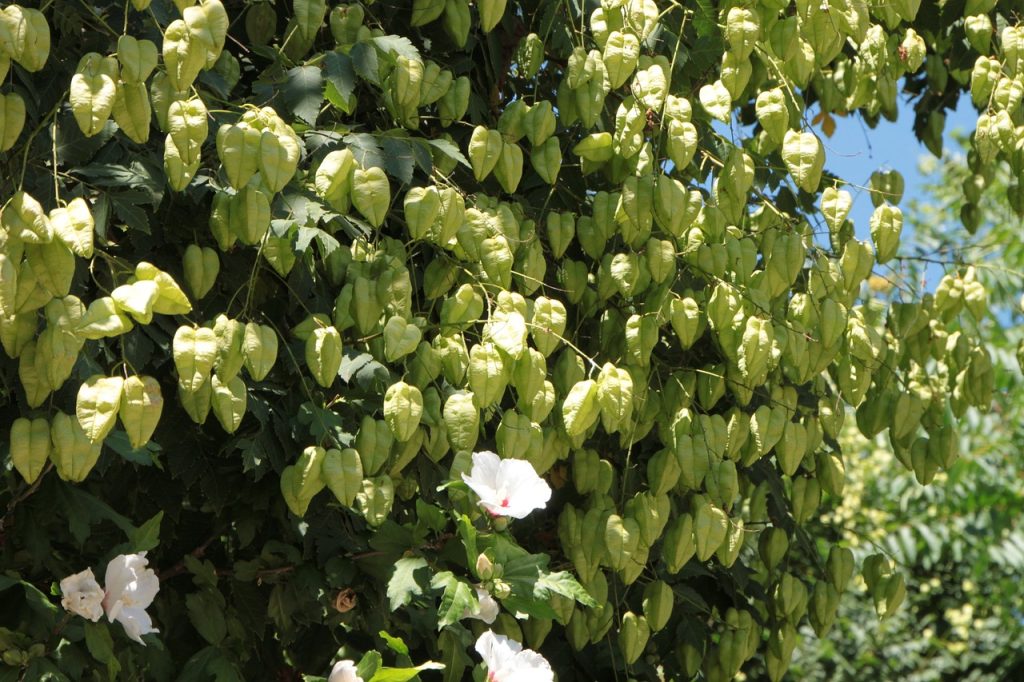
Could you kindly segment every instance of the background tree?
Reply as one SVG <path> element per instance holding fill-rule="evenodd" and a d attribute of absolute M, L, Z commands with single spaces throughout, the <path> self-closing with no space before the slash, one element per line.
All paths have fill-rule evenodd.
<path fill-rule="evenodd" d="M 860 453 L 861 466 L 851 469 L 846 494 L 830 520 L 845 528 L 848 541 L 866 553 L 880 548 L 897 560 L 909 578 L 907 608 L 879 627 L 869 596 L 854 589 L 845 595 L 836 625 L 827 641 L 806 640 L 798 650 L 792 673 L 802 679 L 1012 679 L 1021 674 L 1020 643 L 1023 635 L 1020 611 L 1013 606 L 1019 591 L 1016 577 L 1024 564 L 1024 538 L 1016 521 L 1022 512 L 1022 484 L 1019 476 L 1021 377 L 1016 353 L 1020 339 L 1020 293 L 1024 288 L 1024 270 L 1019 237 L 1021 218 L 1013 205 L 1016 182 L 1010 169 L 998 167 L 979 177 L 969 168 L 969 140 L 959 139 L 959 150 L 949 150 L 942 160 L 922 158 L 921 171 L 928 176 L 921 199 L 912 201 L 908 215 L 912 237 L 904 243 L 900 266 L 891 273 L 895 286 L 881 283 L 880 295 L 893 297 L 972 263 L 988 292 L 992 317 L 984 327 L 968 326 L 955 331 L 988 339 L 995 370 L 995 400 L 989 413 L 968 412 L 959 422 L 962 458 L 934 486 L 922 487 L 910 472 L 894 476 L 895 461 L 884 437 L 868 441 L 852 427 L 846 435 L 845 450 Z M 973 196 L 976 207 L 963 225 L 965 196 Z"/>
<path fill-rule="evenodd" d="M 827 173 L 825 151 L 805 112 L 895 117 L 899 82 L 916 96 L 917 132 L 934 148 L 942 140 L 943 112 L 968 85 L 981 109 L 971 165 L 982 176 L 1005 159 L 1018 171 L 1019 66 L 1024 40 L 1012 2 L 828 1 L 562 3 L 496 0 L 351 3 L 130 0 L 6 6 L 0 14 L 3 90 L 0 258 L 0 371 L 7 441 L 1 498 L 0 679 L 293 679 L 323 676 L 386 680 L 504 676 L 506 661 L 549 679 L 731 679 L 742 670 L 782 678 L 804 622 L 825 634 L 857 569 L 880 615 L 891 617 L 905 597 L 905 577 L 885 552 L 855 558 L 838 527 L 820 519 L 843 498 L 848 466 L 838 438 L 849 405 L 865 434 L 890 430 L 896 458 L 927 482 L 958 457 L 957 417 L 991 402 L 993 364 L 982 338 L 956 330 L 992 324 L 977 269 L 954 268 L 930 296 L 909 296 L 887 307 L 862 292 L 875 267 L 897 256 L 903 220 L 899 177 L 874 175 L 870 241 L 855 239 L 844 181 Z M 713 122 L 742 124 L 730 139 Z"/>

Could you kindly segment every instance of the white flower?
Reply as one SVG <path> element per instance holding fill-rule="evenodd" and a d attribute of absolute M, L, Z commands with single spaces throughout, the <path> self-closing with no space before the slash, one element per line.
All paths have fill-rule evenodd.
<path fill-rule="evenodd" d="M 95 579 L 91 568 L 67 577 L 60 581 L 60 589 L 63 596 L 61 603 L 65 610 L 83 617 L 93 622 L 99 621 L 103 614 L 102 601 L 104 597 L 104 591 Z"/>
<path fill-rule="evenodd" d="M 491 596 L 489 592 L 479 586 L 475 588 L 478 604 L 478 608 L 472 613 L 468 609 L 463 612 L 462 618 L 473 618 L 481 620 L 487 624 L 492 624 L 497 617 L 500 611 L 500 607 L 497 601 Z"/>
<path fill-rule="evenodd" d="M 497 635 L 488 630 L 479 637 L 475 646 L 476 651 L 481 655 L 488 670 L 487 682 L 553 682 L 554 678 L 550 665 L 543 656 L 532 650 L 523 650 L 521 644 L 501 635 Z"/>
<path fill-rule="evenodd" d="M 355 663 L 351 660 L 342 660 L 335 663 L 329 677 L 328 682 L 363 682 L 362 678 L 355 673 L 357 669 Z"/>
<path fill-rule="evenodd" d="M 515 459 L 501 459 L 493 452 L 483 451 L 472 454 L 473 465 L 469 476 L 463 474 L 462 478 L 480 498 L 480 503 L 491 515 L 521 519 L 535 509 L 543 508 L 551 497 L 551 490 L 547 483 L 539 476 L 528 461 Z"/>
<path fill-rule="evenodd" d="M 152 569 L 147 568 L 148 562 L 143 551 L 137 554 L 119 555 L 109 562 L 105 573 L 106 594 L 103 600 L 103 607 L 110 622 L 117 620 L 122 624 L 128 636 L 143 645 L 142 635 L 159 631 L 152 624 L 150 617 L 145 610 L 152 602 L 159 589 L 159 580 Z"/>

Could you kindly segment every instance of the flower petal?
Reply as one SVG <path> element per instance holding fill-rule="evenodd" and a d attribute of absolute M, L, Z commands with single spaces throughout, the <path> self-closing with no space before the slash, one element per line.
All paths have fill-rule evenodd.
<path fill-rule="evenodd" d="M 506 496 L 509 501 L 505 515 L 515 518 L 523 518 L 535 509 L 543 508 L 550 499 L 552 492 L 550 487 L 536 472 L 528 461 L 511 459 L 502 461 L 499 473 L 501 484 L 500 488 L 506 492 Z"/>
<path fill-rule="evenodd" d="M 503 682 L 553 682 L 554 678 L 552 670 L 547 660 L 540 654 L 532 650 L 525 650 L 515 654 L 513 658 L 495 672 L 494 678 Z"/>
<path fill-rule="evenodd" d="M 121 623 L 129 637 L 142 644 L 141 635 L 159 631 L 153 628 L 150 616 L 144 611 L 151 604 L 159 590 L 159 580 L 154 571 L 148 567 L 148 561 L 143 553 L 119 555 L 108 563 L 106 574 L 107 589 L 102 604 L 109 620 L 116 620 Z"/>
<path fill-rule="evenodd" d="M 62 598 L 61 604 L 67 611 L 81 616 L 93 622 L 99 621 L 103 614 L 102 602 L 104 597 L 104 592 L 90 568 L 60 580 L 60 587 Z"/>
<path fill-rule="evenodd" d="M 328 679 L 328 682 L 364 682 L 356 673 L 357 668 L 353 660 L 342 660 L 335 663 Z"/>
<path fill-rule="evenodd" d="M 502 635 L 496 635 L 488 629 L 478 639 L 475 645 L 475 649 L 481 656 L 489 671 L 498 671 L 518 653 L 522 650 L 522 645 Z"/>
<path fill-rule="evenodd" d="M 153 625 L 150 617 L 143 608 L 131 607 L 121 609 L 117 617 L 117 621 L 121 623 L 124 628 L 127 635 L 132 639 L 145 646 L 145 642 L 141 638 L 142 635 L 152 633 L 159 632 Z"/>
<path fill-rule="evenodd" d="M 464 618 L 473 618 L 481 620 L 487 624 L 492 624 L 500 612 L 500 607 L 497 601 L 484 589 L 476 586 L 475 591 L 478 603 L 476 608 L 472 613 L 467 609 L 462 616 Z"/>
<path fill-rule="evenodd" d="M 473 454 L 473 465 L 469 476 L 462 474 L 463 481 L 481 498 L 481 502 L 499 504 L 497 489 L 499 484 L 499 471 L 501 460 L 494 452 L 482 451 Z"/>

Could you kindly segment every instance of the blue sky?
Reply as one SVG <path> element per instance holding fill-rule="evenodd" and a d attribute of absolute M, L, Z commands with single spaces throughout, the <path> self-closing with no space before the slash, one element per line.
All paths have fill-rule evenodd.
<path fill-rule="evenodd" d="M 883 120 L 873 129 L 868 128 L 859 116 L 836 117 L 837 127 L 832 137 L 828 138 L 816 131 L 823 140 L 826 150 L 826 169 L 857 186 L 867 186 L 871 173 L 876 170 L 891 168 L 901 173 L 905 181 L 905 191 L 901 207 L 907 210 L 910 198 L 920 198 L 924 179 L 917 166 L 921 155 L 932 155 L 915 137 L 913 131 L 913 112 L 911 106 L 903 105 L 896 123 Z M 955 111 L 947 112 L 945 136 L 947 150 L 952 143 L 951 132 L 956 129 L 969 132 L 974 129 L 978 114 L 968 96 L 963 96 Z M 848 187 L 855 199 L 851 213 L 859 238 L 865 238 L 868 233 L 868 222 L 873 209 L 868 192 Z"/>
<path fill-rule="evenodd" d="M 853 204 L 850 215 L 858 239 L 870 241 L 869 220 L 874 209 L 867 189 L 871 174 L 876 170 L 892 169 L 901 173 L 905 183 L 905 191 L 900 206 L 906 213 L 912 199 L 923 199 L 922 189 L 926 179 L 919 169 L 920 158 L 933 156 L 913 134 L 914 114 L 911 101 L 901 101 L 897 121 L 893 122 L 881 119 L 874 129 L 869 128 L 859 115 L 835 117 L 836 129 L 831 137 L 825 136 L 817 125 L 814 130 L 822 140 L 826 150 L 826 169 L 852 185 L 845 188 L 853 195 Z M 948 151 L 954 144 L 952 136 L 953 131 L 969 132 L 974 130 L 978 114 L 971 101 L 970 95 L 965 93 L 960 99 L 955 110 L 946 112 L 947 117 L 944 132 L 944 146 Z M 713 127 L 722 134 L 735 140 L 740 136 L 751 134 L 751 129 L 742 130 L 734 122 L 731 128 L 717 121 L 712 121 Z M 944 272 L 940 266 L 928 266 L 924 268 L 926 285 L 932 289 Z M 909 235 L 910 227 L 905 220 L 903 236 L 905 240 Z M 816 107 L 807 112 L 808 118 L 813 118 L 817 111 Z"/>
<path fill-rule="evenodd" d="M 921 190 L 925 179 L 919 168 L 920 158 L 932 155 L 915 136 L 913 130 L 914 113 L 910 102 L 901 102 L 898 119 L 893 123 L 882 118 L 874 129 L 869 128 L 859 115 L 835 116 L 836 128 L 831 138 L 825 136 L 818 125 L 814 129 L 822 140 L 826 150 L 826 170 L 854 185 L 845 188 L 852 193 L 854 199 L 850 217 L 854 222 L 858 239 L 869 239 L 869 219 L 874 209 L 868 191 L 858 188 L 868 187 L 871 173 L 876 170 L 893 169 L 901 173 L 905 182 L 905 191 L 900 206 L 906 211 L 912 198 L 922 198 Z M 955 110 L 946 112 L 947 118 L 944 131 L 945 149 L 953 145 L 952 132 L 958 129 L 963 132 L 974 131 L 978 114 L 971 101 L 969 94 L 964 93 Z M 752 128 L 743 129 L 734 122 L 731 127 L 712 120 L 712 127 L 723 135 L 734 140 L 751 134 Z M 809 119 L 818 112 L 816 107 L 806 113 Z"/>

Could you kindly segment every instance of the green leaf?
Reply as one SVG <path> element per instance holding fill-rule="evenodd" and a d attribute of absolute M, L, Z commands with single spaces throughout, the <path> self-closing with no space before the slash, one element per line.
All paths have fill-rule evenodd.
<path fill-rule="evenodd" d="M 394 570 L 388 582 L 387 593 L 390 603 L 390 610 L 394 611 L 410 602 L 413 597 L 423 593 L 423 589 L 416 579 L 415 571 L 429 567 L 426 560 L 420 557 L 409 557 L 400 559 L 395 563 Z"/>
<path fill-rule="evenodd" d="M 108 678 L 112 680 L 117 679 L 117 675 L 121 668 L 120 664 L 113 650 L 113 640 L 108 628 L 108 624 L 102 621 L 95 623 L 85 621 L 84 626 L 85 638 L 87 649 L 94 659 L 107 666 Z"/>
<path fill-rule="evenodd" d="M 179 676 L 176 678 L 176 682 L 208 682 L 215 665 L 223 660 L 220 652 L 216 647 L 208 646 L 200 650 L 187 661 Z"/>
<path fill-rule="evenodd" d="M 113 431 L 104 441 L 104 445 L 109 447 L 126 461 L 143 466 L 159 466 L 157 455 L 153 450 L 159 447 L 151 441 L 139 449 L 132 448 L 127 435 L 124 431 L 118 429 Z"/>
<path fill-rule="evenodd" d="M 380 136 L 378 140 L 383 153 L 383 167 L 386 172 L 406 185 L 411 183 L 416 162 L 415 147 L 409 141 L 389 136 Z"/>
<path fill-rule="evenodd" d="M 97 163 L 74 169 L 70 173 L 83 176 L 99 186 L 119 189 L 130 188 L 140 192 L 145 202 L 156 208 L 162 200 L 164 192 L 162 170 L 142 161 L 134 161 L 126 165 Z"/>
<path fill-rule="evenodd" d="M 354 99 L 345 99 L 338 90 L 336 84 L 331 81 L 327 81 L 324 90 L 324 97 L 334 107 L 347 114 L 351 114 L 354 110 Z M 321 137 L 319 134 L 317 137 Z"/>
<path fill-rule="evenodd" d="M 552 593 L 573 599 L 586 606 L 593 607 L 598 604 L 576 579 L 566 570 L 553 573 L 542 573 L 535 585 L 535 593 L 538 599 L 547 599 Z"/>
<path fill-rule="evenodd" d="M 413 668 L 397 668 L 381 667 L 368 682 L 405 682 L 414 678 L 421 672 L 427 670 L 442 670 L 445 668 L 444 664 L 429 661 Z"/>
<path fill-rule="evenodd" d="M 420 53 L 409 39 L 403 36 L 391 35 L 386 35 L 373 38 L 373 42 L 377 48 L 385 52 L 417 61 L 422 61 Z"/>
<path fill-rule="evenodd" d="M 328 438 L 341 445 L 348 446 L 354 436 L 348 432 L 340 415 L 334 411 L 325 409 L 308 402 L 300 405 L 296 419 L 297 423 L 308 427 L 309 434 L 317 440 L 321 441 Z"/>
<path fill-rule="evenodd" d="M 116 193 L 112 192 L 107 194 L 115 215 L 129 230 L 141 232 L 145 234 L 151 234 L 151 230 L 148 217 L 150 212 L 140 206 L 147 203 L 148 201 L 143 193 L 130 190 Z"/>
<path fill-rule="evenodd" d="M 467 565 L 475 565 L 479 552 L 477 546 L 477 531 L 469 517 L 463 514 L 457 520 L 457 525 L 459 533 L 466 551 Z"/>
<path fill-rule="evenodd" d="M 382 149 L 375 136 L 367 133 L 351 133 L 342 138 L 343 143 L 350 149 L 357 163 L 365 168 L 374 167 L 384 167 L 385 163 Z"/>
<path fill-rule="evenodd" d="M 693 19 L 693 24 L 699 38 L 706 38 L 714 33 L 716 26 L 716 14 L 713 4 L 708 0 L 696 0 L 697 7 Z"/>
<path fill-rule="evenodd" d="M 193 576 L 193 583 L 198 587 L 205 587 L 216 588 L 219 582 L 216 567 L 210 560 L 203 560 L 191 554 L 186 554 L 183 559 L 183 563 L 185 567 Z"/>
<path fill-rule="evenodd" d="M 58 498 L 63 507 L 72 534 L 79 542 L 83 542 L 88 537 L 90 525 L 102 520 L 112 521 L 130 539 L 137 530 L 128 518 L 118 513 L 106 504 L 91 494 L 78 487 L 70 485 L 61 485 L 58 489 Z"/>
<path fill-rule="evenodd" d="M 294 610 L 294 601 L 290 599 L 286 584 L 277 584 L 272 591 L 270 597 L 267 610 L 268 615 L 279 628 L 283 629 L 287 629 L 291 622 L 291 616 Z"/>
<path fill-rule="evenodd" d="M 438 630 L 442 629 L 446 626 L 457 622 L 466 611 L 472 611 L 476 603 L 476 597 L 470 584 L 457 578 L 450 571 L 444 571 L 434 576 L 431 582 L 431 588 L 444 590 L 438 612 Z"/>
<path fill-rule="evenodd" d="M 370 44 L 361 42 L 354 45 L 350 53 L 352 64 L 357 75 L 375 85 L 380 84 L 378 53 Z"/>
<path fill-rule="evenodd" d="M 416 511 L 417 525 L 436 533 L 442 532 L 447 526 L 448 521 L 446 516 L 444 510 L 439 507 L 430 504 L 418 498 L 416 500 Z"/>
<path fill-rule="evenodd" d="M 77 124 L 69 107 L 65 107 L 56 127 L 56 140 L 55 151 L 58 161 L 62 165 L 75 165 L 88 162 L 117 132 L 117 127 L 112 121 L 108 121 L 101 131 L 92 137 L 85 137 Z"/>
<path fill-rule="evenodd" d="M 144 523 L 130 535 L 130 542 L 134 552 L 139 552 L 148 551 L 159 545 L 160 527 L 163 517 L 163 511 L 160 511 Z"/>
<path fill-rule="evenodd" d="M 307 251 L 311 242 L 315 240 L 320 247 L 321 251 L 321 257 L 325 258 L 341 245 L 336 238 L 319 228 L 299 227 L 297 234 L 295 246 L 295 250 L 300 253 Z"/>
<path fill-rule="evenodd" d="M 530 597 L 513 594 L 508 597 L 500 601 L 506 610 L 512 613 L 523 613 L 528 615 L 532 618 L 554 618 L 557 614 L 551 606 L 546 602 Z"/>
<path fill-rule="evenodd" d="M 320 68 L 313 66 L 300 66 L 289 70 L 281 90 L 284 102 L 299 119 L 311 125 L 315 124 L 323 99 L 323 78 Z"/>
<path fill-rule="evenodd" d="M 549 564 L 550 557 L 538 554 L 521 556 L 505 560 L 498 559 L 504 567 L 503 578 L 508 581 L 527 581 L 535 584 L 543 569 Z"/>
<path fill-rule="evenodd" d="M 408 646 L 405 643 L 400 637 L 394 637 L 382 629 L 378 634 L 385 642 L 390 649 L 402 656 L 408 656 L 409 652 Z"/>
<path fill-rule="evenodd" d="M 19 680 L 31 680 L 34 682 L 70 682 L 70 679 L 58 668 L 54 662 L 47 658 L 34 658 L 24 671 Z"/>
<path fill-rule="evenodd" d="M 472 645 L 471 633 L 464 628 L 448 628 L 440 633 L 438 645 L 443 655 L 443 660 L 446 666 L 443 675 L 444 682 L 460 682 L 463 678 L 463 674 L 466 669 L 474 665 L 474 661 L 466 652 Z"/>
<path fill-rule="evenodd" d="M 365 680 L 371 679 L 375 673 L 382 664 L 382 658 L 379 652 L 373 650 L 366 652 L 357 665 L 357 676 Z"/>
<path fill-rule="evenodd" d="M 212 645 L 217 645 L 223 640 L 227 633 L 227 627 L 224 613 L 225 603 L 224 598 L 218 591 L 208 589 L 203 591 L 188 594 L 185 599 L 190 621 L 202 637 Z"/>
<path fill-rule="evenodd" d="M 428 144 L 450 158 L 455 160 L 466 168 L 471 168 L 470 163 L 455 144 L 449 140 L 441 138 L 427 140 Z"/>
<path fill-rule="evenodd" d="M 347 100 L 353 93 L 356 83 L 356 76 L 350 56 L 335 50 L 325 54 L 324 63 L 324 75 L 326 79 L 336 90 L 341 97 Z"/>

